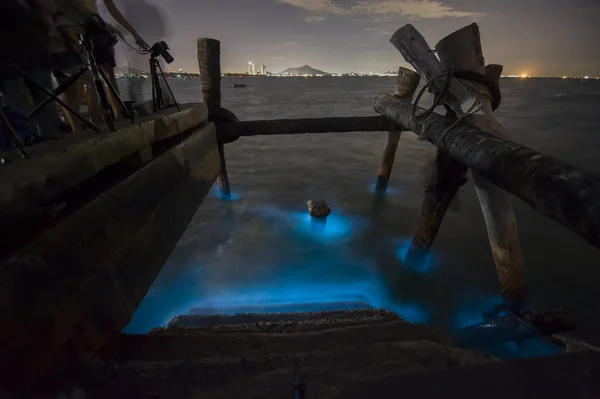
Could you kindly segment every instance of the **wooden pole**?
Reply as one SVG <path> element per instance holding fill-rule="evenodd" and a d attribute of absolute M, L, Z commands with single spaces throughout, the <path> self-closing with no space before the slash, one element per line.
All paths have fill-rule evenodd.
<path fill-rule="evenodd" d="M 314 118 L 290 119 L 265 120 L 243 121 L 226 121 L 216 124 L 219 139 L 225 142 L 234 140 L 239 137 L 262 135 L 286 135 L 331 133 L 356 132 L 380 132 L 392 129 L 396 124 L 383 116 L 378 115 L 374 116 L 354 117 L 336 117 Z"/>
<path fill-rule="evenodd" d="M 467 166 L 456 161 L 446 153 L 438 149 L 432 167 L 431 174 L 425 192 L 425 196 L 418 221 L 412 234 L 409 248 L 405 256 L 405 263 L 418 267 L 423 267 L 445 215 L 460 188 L 467 180 Z M 485 68 L 486 76 L 497 83 L 502 71 L 502 65 L 490 65 Z"/>
<path fill-rule="evenodd" d="M 481 208 L 484 218 L 502 293 L 506 300 L 510 303 L 517 303 L 523 300 L 525 292 L 525 274 L 524 259 L 518 233 L 516 218 L 508 194 L 474 171 L 472 174 Z M 443 38 L 435 47 L 441 62 L 445 65 L 460 71 L 469 71 L 486 74 L 485 66 L 478 25 L 472 24 Z M 492 95 L 486 86 L 473 82 L 468 82 L 475 90 L 475 95 L 481 106 L 479 111 L 466 119 L 470 124 L 497 136 L 511 138 L 508 133 L 493 116 L 491 103 Z"/>
<path fill-rule="evenodd" d="M 443 138 L 445 143 L 444 148 L 453 159 L 464 164 L 502 189 L 522 200 L 538 212 L 561 224 L 600 250 L 600 176 L 538 152 L 512 141 L 504 139 L 483 131 L 463 121 L 448 131 L 447 118 L 435 113 L 423 121 L 416 120 L 412 117 L 413 105 L 403 102 L 388 94 L 380 94 L 374 100 L 374 110 L 403 126 L 407 131 L 411 131 L 425 138 L 433 144 L 437 143 Z M 417 106 L 418 114 L 426 110 Z"/>
<path fill-rule="evenodd" d="M 424 266 L 427 258 L 445 215 L 452 201 L 460 188 L 466 181 L 467 167 L 451 158 L 447 153 L 437 150 L 428 186 L 425 191 L 425 195 L 417 224 L 412 233 L 410 246 L 404 258 L 404 262 L 414 267 L 420 268 Z"/>
<path fill-rule="evenodd" d="M 202 82 L 202 92 L 203 100 L 206 104 L 209 112 L 209 119 L 213 120 L 221 108 L 221 90 L 220 85 L 221 79 L 220 56 L 220 41 L 208 38 L 199 38 L 197 41 L 197 51 L 199 70 Z M 224 145 L 220 140 L 218 146 L 218 150 L 220 158 L 220 173 L 217 179 L 222 196 L 227 199 L 231 198 L 231 193 L 226 164 L 224 150 Z"/>
<path fill-rule="evenodd" d="M 396 128 L 387 132 L 386 142 L 382 159 L 380 165 L 376 185 L 375 192 L 380 195 L 386 193 L 393 166 L 397 149 L 401 135 L 401 128 L 396 125 Z M 398 75 L 396 81 L 394 96 L 404 101 L 411 102 L 415 92 L 420 82 L 420 78 L 419 74 L 415 72 L 399 66 Z"/>

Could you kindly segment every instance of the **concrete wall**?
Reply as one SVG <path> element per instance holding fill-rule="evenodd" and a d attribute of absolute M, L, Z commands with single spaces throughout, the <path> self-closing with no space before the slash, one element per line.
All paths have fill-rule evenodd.
<path fill-rule="evenodd" d="M 218 175 L 219 161 L 215 126 L 210 122 L 204 122 L 201 126 L 188 131 L 181 141 L 137 171 L 97 196 L 55 226 L 49 226 L 34 240 L 11 256 L 0 268 L 0 340 L 4 343 L 0 348 L 1 367 L 8 372 L 44 373 L 68 362 L 95 358 L 96 351 L 119 334 L 144 296 Z"/>

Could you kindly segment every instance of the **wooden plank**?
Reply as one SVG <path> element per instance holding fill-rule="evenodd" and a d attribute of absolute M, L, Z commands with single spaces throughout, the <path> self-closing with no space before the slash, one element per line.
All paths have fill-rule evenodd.
<path fill-rule="evenodd" d="M 443 136 L 448 154 L 457 161 L 466 165 L 499 187 L 521 199 L 537 211 L 563 225 L 596 247 L 600 249 L 600 175 L 584 170 L 511 141 L 503 139 L 462 122 L 446 133 L 448 127 L 446 118 L 435 113 L 425 121 L 419 122 L 412 118 L 412 105 L 399 100 L 388 94 L 381 94 L 375 98 L 374 107 L 376 111 L 422 136 L 431 142 L 436 144 Z M 426 110 L 419 108 L 419 113 Z"/>
<path fill-rule="evenodd" d="M 77 212 L 21 250 L 0 267 L 0 324 L 11 327 L 2 329 L 0 338 L 12 343 L 0 349 L 1 367 L 13 373 L 23 371 L 29 374 L 40 374 L 68 362 L 93 357 L 97 350 L 119 334 L 142 299 L 218 175 L 219 163 L 215 125 L 208 123 L 193 132 L 189 138 L 157 158 L 136 173 L 100 195 Z"/>

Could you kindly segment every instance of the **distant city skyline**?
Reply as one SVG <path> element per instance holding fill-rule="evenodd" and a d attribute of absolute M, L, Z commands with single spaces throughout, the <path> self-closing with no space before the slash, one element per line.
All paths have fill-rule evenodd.
<path fill-rule="evenodd" d="M 480 27 L 486 62 L 503 64 L 506 75 L 600 77 L 600 46 L 595 42 L 600 35 L 600 3 L 596 0 L 441 0 L 254 0 L 153 0 L 169 17 L 167 41 L 175 58 L 172 68 L 197 73 L 196 42 L 197 37 L 211 37 L 221 41 L 222 72 L 244 72 L 249 60 L 255 60 L 257 66 L 265 64 L 274 72 L 307 64 L 328 72 L 378 73 L 406 65 L 398 51 L 388 41 L 395 30 L 407 23 L 412 23 L 425 37 L 432 46 L 445 35 L 472 22 L 477 22 Z M 120 66 L 124 63 L 123 44 L 116 47 Z"/>

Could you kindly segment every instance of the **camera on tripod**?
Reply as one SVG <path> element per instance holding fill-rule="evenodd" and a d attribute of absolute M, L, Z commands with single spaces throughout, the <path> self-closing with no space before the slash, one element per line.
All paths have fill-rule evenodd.
<path fill-rule="evenodd" d="M 118 42 L 117 35 L 113 33 L 106 22 L 97 14 L 92 14 L 82 22 L 83 29 L 89 40 L 96 46 L 104 48 L 113 48 Z"/>
<path fill-rule="evenodd" d="M 157 58 L 158 56 L 162 56 L 167 64 L 171 64 L 174 60 L 172 56 L 169 51 L 169 47 L 165 41 L 161 41 L 156 43 L 152 46 L 150 50 L 150 54 L 152 58 Z"/>

